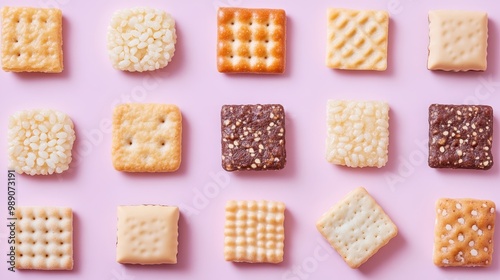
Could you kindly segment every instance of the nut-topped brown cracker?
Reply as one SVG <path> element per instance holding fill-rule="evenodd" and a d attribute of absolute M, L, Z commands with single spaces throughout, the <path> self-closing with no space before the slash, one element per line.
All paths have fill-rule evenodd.
<path fill-rule="evenodd" d="M 492 107 L 484 105 L 452 105 L 434 104 L 429 107 L 429 154 L 428 163 L 430 167 L 437 168 L 450 168 L 479 169 L 486 170 L 491 168 L 494 162 L 491 150 L 492 146 L 493 128 L 493 111 Z"/>
<path fill-rule="evenodd" d="M 258 104 L 254 105 L 223 105 L 221 112 L 221 122 L 222 166 L 226 171 L 247 170 L 278 170 L 284 168 L 286 161 L 285 136 L 285 114 L 283 106 L 278 104 Z"/>

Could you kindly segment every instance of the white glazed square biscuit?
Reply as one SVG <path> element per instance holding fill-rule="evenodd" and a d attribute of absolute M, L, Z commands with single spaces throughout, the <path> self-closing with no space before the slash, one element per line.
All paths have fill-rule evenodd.
<path fill-rule="evenodd" d="M 4 7 L 1 9 L 2 23 L 2 67 L 4 71 L 21 72 L 34 72 L 59 73 L 63 71 L 62 30 L 62 14 L 61 10 L 53 8 L 10 7 Z"/>
<path fill-rule="evenodd" d="M 218 71 L 232 73 L 239 72 L 256 73 L 279 74 L 285 72 L 286 52 L 286 14 L 284 10 L 278 9 L 253 9 L 226 7 L 221 7 L 218 11 L 218 31 L 217 54 L 217 63 Z"/>
<path fill-rule="evenodd" d="M 351 167 L 384 167 L 388 159 L 389 131 L 389 106 L 387 103 L 378 101 L 361 101 L 329 100 L 327 104 L 327 129 L 326 152 L 326 160 L 334 164 Z"/>
<path fill-rule="evenodd" d="M 149 205 L 140 205 L 136 206 L 118 206 L 117 252 L 117 262 L 125 264 L 141 264 L 145 265 L 158 264 L 173 264 L 177 263 L 178 242 L 178 230 L 179 208 L 175 206 Z"/>
<path fill-rule="evenodd" d="M 331 8 L 327 10 L 328 21 L 327 34 L 327 53 L 326 64 L 329 68 L 352 70 L 374 70 L 381 71 L 386 70 L 387 66 L 388 33 L 389 23 L 389 15 L 386 11 L 364 10 L 355 10 Z"/>
<path fill-rule="evenodd" d="M 17 112 L 9 118 L 8 143 L 9 164 L 18 174 L 41 175 L 48 175 L 56 173 L 61 173 L 67 170 L 72 160 L 72 150 L 75 139 L 76 139 L 73 122 L 66 114 L 58 111 L 46 109 L 37 109 L 33 110 L 26 110 Z"/>
<path fill-rule="evenodd" d="M 428 66 L 428 70 L 463 71 L 475 70 L 478 71 L 485 71 L 487 67 L 487 50 L 488 28 L 488 17 L 486 12 L 448 10 L 437 10 L 435 11 L 429 11 L 429 43 Z"/>
<path fill-rule="evenodd" d="M 493 242 L 496 212 L 495 211 L 495 203 L 488 200 L 441 198 L 436 203 L 436 217 L 433 260 L 435 265 L 440 266 L 487 266 L 491 265 L 493 252 Z"/>
<path fill-rule="evenodd" d="M 389 217 L 364 188 L 360 187 L 347 194 L 344 198 L 325 213 L 317 222 L 317 228 L 319 231 L 330 244 L 344 259 L 351 268 L 357 268 L 365 262 L 392 239 L 397 235 L 398 231 L 396 226 Z"/>
<path fill-rule="evenodd" d="M 224 248 L 225 261 L 257 263 L 279 263 L 283 261 L 284 239 L 284 222 L 285 204 L 281 202 L 264 201 L 232 201 L 227 201 L 226 208 L 226 212 Z"/>
<path fill-rule="evenodd" d="M 71 208 L 41 207 L 17 207 L 15 214 L 17 219 L 16 236 L 16 269 L 47 270 L 73 270 L 73 214 Z"/>
<path fill-rule="evenodd" d="M 145 104 L 132 103 L 119 105 L 115 108 L 113 116 L 112 156 L 113 164 L 116 170 L 131 172 L 174 172 L 180 167 L 181 159 L 182 119 L 180 110 L 176 105 L 166 104 Z"/>

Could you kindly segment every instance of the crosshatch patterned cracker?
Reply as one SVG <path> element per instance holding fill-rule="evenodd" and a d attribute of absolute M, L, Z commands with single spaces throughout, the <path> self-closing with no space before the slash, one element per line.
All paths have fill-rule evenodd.
<path fill-rule="evenodd" d="M 327 53 L 326 64 L 329 68 L 352 70 L 374 70 L 381 71 L 386 70 L 387 66 L 388 33 L 389 23 L 389 14 L 385 11 L 363 10 L 354 10 L 331 8 L 327 10 L 328 21 L 327 36 Z"/>
<path fill-rule="evenodd" d="M 131 103 L 117 106 L 114 111 L 113 118 L 113 133 L 112 156 L 113 164 L 116 170 L 131 172 L 171 172 L 175 171 L 180 167 L 181 159 L 182 119 L 180 110 L 176 105 L 166 104 L 147 104 Z"/>
<path fill-rule="evenodd" d="M 254 105 L 224 105 L 221 110 L 222 162 L 222 166 L 226 171 L 247 170 L 275 170 L 284 169 L 286 162 L 285 133 L 285 112 L 283 106 L 278 104 L 258 104 Z"/>
<path fill-rule="evenodd" d="M 429 11 L 429 43 L 428 66 L 428 70 L 463 71 L 475 70 L 478 71 L 485 71 L 487 67 L 487 50 L 488 28 L 488 18 L 487 13 L 475 11 L 436 10 L 434 11 Z"/>
<path fill-rule="evenodd" d="M 8 141 L 9 167 L 14 169 L 18 174 L 39 175 L 48 175 L 56 173 L 61 173 L 67 170 L 72 160 L 72 149 L 76 138 L 73 123 L 70 117 L 63 113 L 58 111 L 46 109 L 35 109 L 33 110 L 25 110 L 14 113 L 9 119 Z"/>
<path fill-rule="evenodd" d="M 1 9 L 2 23 L 2 67 L 4 71 L 19 72 L 34 72 L 59 73 L 63 71 L 62 28 L 62 14 L 61 10 L 53 8 L 10 7 L 4 7 Z"/>
<path fill-rule="evenodd" d="M 465 199 L 459 199 L 441 198 L 436 203 L 436 217 L 433 260 L 435 265 L 440 266 L 487 266 L 491 265 L 493 252 L 493 241 L 495 222 L 495 203 L 489 200 Z"/>
<path fill-rule="evenodd" d="M 217 61 L 218 71 L 227 73 L 238 72 L 279 74 L 285 72 L 286 52 L 286 14 L 284 10 L 274 9 L 253 9 L 221 7 L 218 11 L 218 32 Z"/>
<path fill-rule="evenodd" d="M 73 270 L 73 213 L 71 208 L 45 207 L 17 207 L 15 214 L 17 219 L 16 236 L 16 269 L 47 270 Z"/>
<path fill-rule="evenodd" d="M 398 229 L 389 217 L 364 188 L 359 187 L 348 194 L 339 202 L 326 212 L 318 221 L 316 225 L 318 230 L 329 243 L 344 259 L 351 268 L 358 268 L 370 258 L 381 248 L 397 235 Z"/>
<path fill-rule="evenodd" d="M 484 105 L 458 105 L 432 104 L 429 108 L 429 157 L 428 162 L 430 167 L 437 168 L 458 168 L 488 170 L 493 166 L 492 143 L 493 139 L 493 111 L 492 107 Z"/>
<path fill-rule="evenodd" d="M 327 104 L 327 126 L 326 157 L 327 161 L 334 164 L 352 167 L 384 167 L 388 159 L 389 131 L 389 106 L 387 103 L 378 101 L 361 101 L 329 100 Z"/>
<path fill-rule="evenodd" d="M 224 248 L 225 261 L 257 263 L 279 263 L 283 261 L 284 240 L 285 236 L 284 227 L 285 204 L 281 202 L 265 201 L 236 201 L 232 200 L 227 202 L 226 207 L 226 212 Z"/>
<path fill-rule="evenodd" d="M 139 205 L 135 206 L 118 206 L 118 213 L 117 244 L 117 262 L 125 264 L 141 264 L 145 265 L 160 264 L 173 264 L 177 263 L 178 244 L 178 230 L 179 208 L 175 206 L 153 205 Z"/>

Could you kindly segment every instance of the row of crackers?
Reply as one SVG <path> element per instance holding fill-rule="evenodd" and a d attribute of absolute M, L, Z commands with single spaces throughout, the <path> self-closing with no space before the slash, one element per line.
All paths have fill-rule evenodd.
<path fill-rule="evenodd" d="M 272 73 L 279 74 L 285 72 L 286 60 L 286 12 L 280 9 L 256 9 L 220 7 L 217 16 L 217 67 L 220 72 Z M 59 73 L 63 71 L 62 30 L 62 12 L 58 9 L 31 8 L 25 7 L 5 7 L 1 9 L 2 21 L 2 68 L 6 71 Z M 173 59 L 177 39 L 174 18 L 165 11 L 146 7 L 118 10 L 113 16 L 109 26 L 107 46 L 111 62 L 116 69 L 134 72 L 151 71 L 165 67 Z M 337 69 L 382 71 L 387 69 L 389 26 L 389 15 L 386 11 L 370 10 L 355 10 L 332 8 L 327 10 L 327 41 L 326 66 Z M 488 13 L 475 11 L 436 10 L 429 12 L 429 42 L 428 69 L 433 70 L 458 71 L 486 71 L 487 65 Z"/>
<path fill-rule="evenodd" d="M 434 236 L 433 261 L 436 266 L 489 266 L 492 262 L 494 229 L 495 225 L 495 203 L 488 200 L 442 198 L 436 202 L 436 220 Z M 349 193 L 320 217 L 316 224 L 317 229 L 351 268 L 358 268 L 397 235 L 399 229 L 365 188 L 359 187 Z M 285 245 L 285 204 L 277 201 L 239 201 L 231 200 L 226 203 L 224 235 L 224 257 L 225 261 L 257 263 L 279 263 L 283 261 Z M 20 207 L 16 209 L 15 243 L 11 249 L 16 255 L 9 257 L 17 269 L 58 270 L 71 270 L 74 264 L 73 253 L 73 213 L 71 208 L 57 207 Z M 116 260 L 120 263 L 148 265 L 177 263 L 179 230 L 179 210 L 178 206 L 154 205 L 133 205 L 117 207 L 118 220 L 117 225 Z"/>

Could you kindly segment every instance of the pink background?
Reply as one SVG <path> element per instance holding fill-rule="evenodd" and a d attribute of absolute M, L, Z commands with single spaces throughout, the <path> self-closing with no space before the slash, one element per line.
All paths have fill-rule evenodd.
<path fill-rule="evenodd" d="M 34 177 L 18 175 L 18 205 L 69 206 L 74 210 L 75 268 L 70 272 L 8 272 L 6 262 L 6 181 L 4 172 L 0 197 L 0 279 L 103 279 L 107 280 L 178 279 L 439 279 L 446 280 L 497 279 L 500 272 L 500 249 L 497 244 L 492 267 L 439 269 L 432 264 L 434 204 L 439 197 L 467 197 L 491 199 L 500 204 L 500 190 L 498 186 L 500 162 L 489 171 L 437 170 L 427 167 L 427 114 L 430 103 L 466 103 L 489 104 L 499 111 L 500 69 L 499 52 L 500 6 L 496 1 L 366 0 L 323 1 L 245 0 L 126 1 L 120 0 L 92 1 L 64 0 L 13 1 L 0 0 L 0 6 L 10 5 L 41 6 L 56 5 L 64 11 L 64 73 L 56 75 L 0 73 L 0 147 L 6 147 L 7 117 L 18 110 L 33 108 L 54 108 L 68 113 L 75 123 L 78 138 L 74 151 L 76 160 L 69 171 L 60 176 Z M 179 172 L 168 174 L 128 174 L 115 171 L 111 165 L 109 123 L 113 106 L 121 102 L 157 102 L 178 104 L 183 114 L 183 161 Z M 284 8 L 287 13 L 287 66 L 285 74 L 276 76 L 242 75 L 223 75 L 216 71 L 216 5 Z M 223 104 L 276 103 L 284 105 L 286 111 L 288 164 L 283 171 L 227 173 L 222 170 L 220 160 L 220 109 Z M 389 163 L 382 169 L 351 169 L 330 165 L 324 158 L 326 100 L 330 98 L 384 100 L 391 106 Z M 170 12 L 176 18 L 178 37 L 175 56 L 166 69 L 152 73 L 123 73 L 112 68 L 106 53 L 106 30 L 114 10 L 141 5 L 156 7 Z M 365 186 L 399 227 L 399 235 L 358 270 L 351 270 L 315 229 L 315 222 L 323 212 L 357 186 Z M 391 11 L 388 70 L 384 72 L 352 72 L 331 70 L 324 66 L 327 7 L 346 7 L 362 9 L 382 9 Z M 282 201 L 287 203 L 285 261 L 278 265 L 256 264 L 234 264 L 223 260 L 224 205 L 228 199 L 265 199 Z M 143 203 L 179 205 L 181 210 L 178 264 L 154 266 L 122 265 L 115 262 L 116 206 Z M 426 67 L 428 36 L 427 12 L 432 9 L 482 10 L 489 12 L 488 69 L 485 73 L 449 73 L 428 71 Z M 0 150 L 0 170 L 7 170 L 6 149 Z M 493 152 L 499 161 L 499 137 L 495 137 Z M 202 192 L 208 192 L 209 198 L 201 199 Z M 497 117 L 494 129 L 500 131 Z M 500 242 L 498 229 L 495 241 Z"/>

